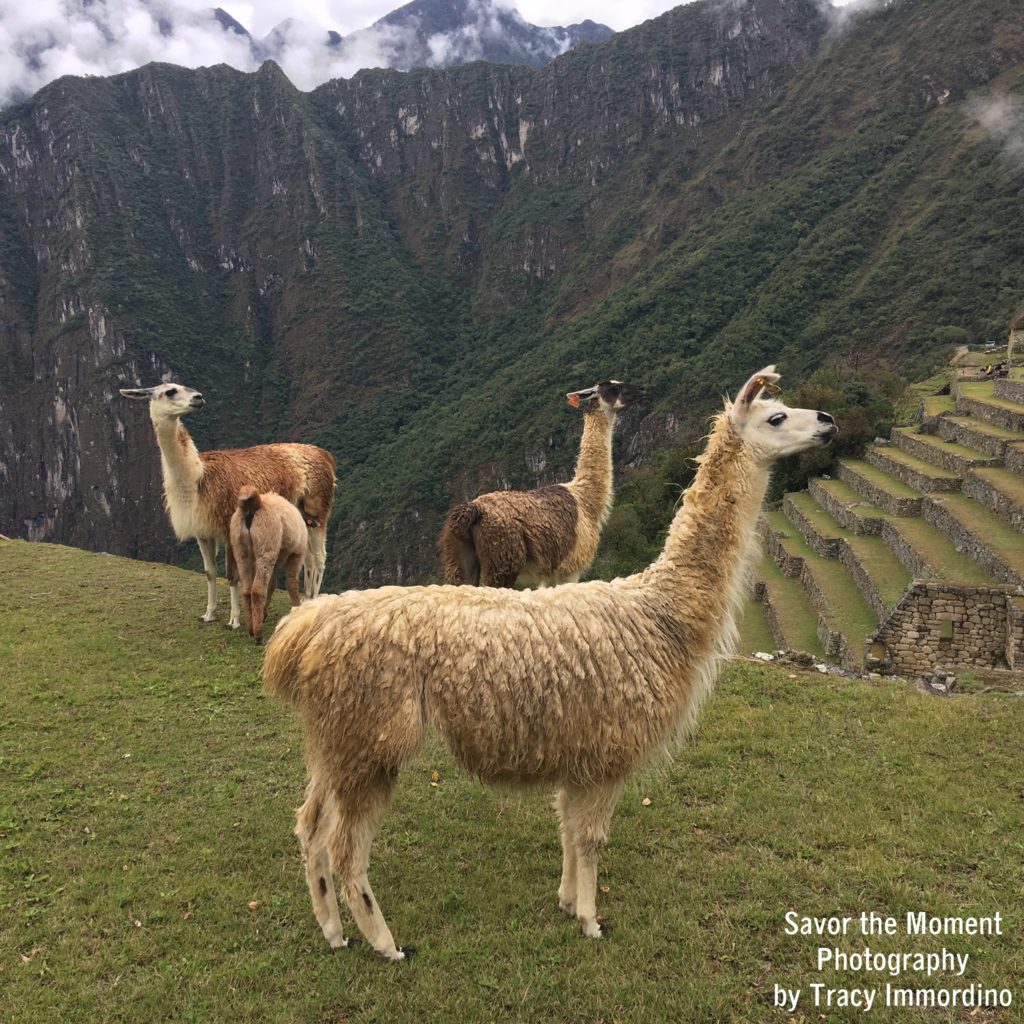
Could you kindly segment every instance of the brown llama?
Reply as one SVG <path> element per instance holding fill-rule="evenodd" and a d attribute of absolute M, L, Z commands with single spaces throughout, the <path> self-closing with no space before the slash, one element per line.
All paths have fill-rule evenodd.
<path fill-rule="evenodd" d="M 335 460 L 329 452 L 310 444 L 278 443 L 239 449 L 199 452 L 180 417 L 205 406 L 201 393 L 172 382 L 149 388 L 120 389 L 126 398 L 147 401 L 161 456 L 166 508 L 175 534 L 180 541 L 194 536 L 201 550 L 208 587 L 208 603 L 201 621 L 214 622 L 216 609 L 216 559 L 218 544 L 224 542 L 231 599 L 230 628 L 240 628 L 238 582 L 229 548 L 229 528 L 241 486 L 251 485 L 261 493 L 274 492 L 299 506 L 306 518 L 310 540 L 305 558 L 304 585 L 306 597 L 314 597 L 320 592 L 326 561 L 326 534 L 335 484 Z"/>
<path fill-rule="evenodd" d="M 584 430 L 574 477 L 570 482 L 526 491 L 501 491 L 487 493 L 453 507 L 447 515 L 439 543 L 445 567 L 446 583 L 508 587 L 517 584 L 544 586 L 576 581 L 594 559 L 603 527 L 611 511 L 613 495 L 612 439 L 617 412 L 636 401 L 643 392 L 633 385 L 609 380 L 567 396 L 574 408 L 585 402 Z"/>

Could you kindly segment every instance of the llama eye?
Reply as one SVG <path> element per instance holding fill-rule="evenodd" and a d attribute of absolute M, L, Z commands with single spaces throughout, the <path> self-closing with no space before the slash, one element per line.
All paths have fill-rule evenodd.
<path fill-rule="evenodd" d="M 172 388 L 164 393 L 165 397 L 172 397 L 177 394 L 178 388 Z"/>
<path fill-rule="evenodd" d="M 780 426 L 787 418 L 786 414 L 781 412 L 775 414 L 768 418 L 767 422 L 774 427 Z"/>

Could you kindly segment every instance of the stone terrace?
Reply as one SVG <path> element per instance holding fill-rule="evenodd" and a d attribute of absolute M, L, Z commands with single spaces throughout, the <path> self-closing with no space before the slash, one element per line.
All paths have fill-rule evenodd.
<path fill-rule="evenodd" d="M 888 442 L 876 442 L 861 459 L 841 460 L 836 477 L 813 480 L 808 491 L 787 495 L 780 508 L 767 513 L 762 528 L 765 554 L 755 571 L 755 593 L 777 646 L 809 650 L 854 670 L 888 669 L 908 676 L 960 665 L 1024 669 L 1024 380 L 981 381 L 966 377 L 952 381 L 951 395 L 926 399 L 917 426 L 895 428 Z"/>

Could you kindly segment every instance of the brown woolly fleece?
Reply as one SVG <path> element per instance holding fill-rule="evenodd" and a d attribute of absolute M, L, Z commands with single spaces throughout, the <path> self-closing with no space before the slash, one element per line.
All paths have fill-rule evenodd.
<path fill-rule="evenodd" d="M 575 476 L 571 482 L 527 491 L 494 491 L 453 507 L 447 516 L 439 542 L 447 583 L 503 587 L 513 587 L 516 582 L 555 584 L 576 579 L 593 561 L 604 524 L 611 509 L 613 479 L 611 445 L 615 416 L 608 417 L 595 402 L 588 405 Z"/>
<path fill-rule="evenodd" d="M 259 644 L 262 640 L 267 609 L 276 586 L 277 570 L 284 565 L 287 590 L 293 607 L 299 606 L 298 575 L 303 563 L 308 541 L 307 528 L 302 514 L 292 502 L 274 493 L 259 494 L 254 487 L 244 487 L 239 492 L 237 506 L 230 522 L 230 543 L 237 565 L 242 586 L 243 603 L 249 632 Z"/>

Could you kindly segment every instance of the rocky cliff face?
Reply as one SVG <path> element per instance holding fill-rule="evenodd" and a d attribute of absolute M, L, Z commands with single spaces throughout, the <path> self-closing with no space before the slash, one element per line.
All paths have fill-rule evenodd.
<path fill-rule="evenodd" d="M 793 370 L 815 364 L 838 344 L 869 344 L 899 311 L 904 351 L 924 350 L 932 322 L 947 323 L 956 304 L 978 323 L 1005 299 L 1000 290 L 1024 257 L 988 235 L 989 259 L 1004 261 L 1002 276 L 954 280 L 949 296 L 925 297 L 946 229 L 926 207 L 952 201 L 937 167 L 970 177 L 985 194 L 984 224 L 1004 222 L 1017 190 L 977 125 L 952 109 L 970 90 L 1012 72 L 1024 48 L 1009 5 L 977 1 L 972 39 L 938 53 L 910 0 L 835 39 L 812 0 L 691 4 L 603 43 L 572 51 L 541 69 L 475 64 L 443 71 L 372 71 L 301 94 L 272 63 L 251 76 L 223 67 L 190 71 L 157 64 L 112 79 L 61 79 L 0 119 L 0 532 L 152 558 L 181 558 L 162 512 L 158 454 L 144 407 L 120 400 L 117 387 L 172 377 L 207 394 L 208 406 L 188 423 L 202 449 L 302 438 L 326 445 L 339 459 L 339 488 L 328 586 L 423 579 L 435 569 L 434 537 L 449 501 L 483 489 L 563 480 L 570 471 L 580 428 L 558 396 L 612 373 L 648 385 L 652 403 L 621 426 L 621 459 L 642 460 L 681 425 L 694 424 L 741 367 L 787 357 Z M 912 302 L 890 287 L 894 261 L 923 277 Z M 878 40 L 901 51 L 911 73 L 887 80 L 893 57 Z M 952 23 L 965 16 L 951 0 L 935 6 Z M 979 228 L 958 226 L 958 246 Z"/>

